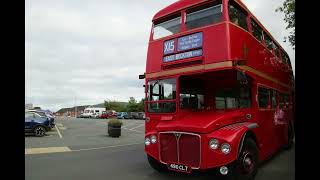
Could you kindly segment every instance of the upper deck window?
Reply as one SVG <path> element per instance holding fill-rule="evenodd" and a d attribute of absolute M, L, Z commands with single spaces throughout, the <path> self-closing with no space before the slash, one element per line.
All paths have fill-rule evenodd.
<path fill-rule="evenodd" d="M 271 50 L 274 48 L 274 44 L 271 38 L 266 34 L 265 34 L 264 38 L 265 36 L 265 42 L 268 49 Z"/>
<path fill-rule="evenodd" d="M 263 31 L 261 27 L 251 18 L 251 23 L 253 36 L 259 41 L 262 42 L 263 36 Z"/>
<path fill-rule="evenodd" d="M 285 57 L 286 56 L 287 63 L 290 69 L 292 69 L 291 62 L 289 57 L 286 53 Z"/>
<path fill-rule="evenodd" d="M 154 40 L 171 35 L 175 34 L 179 32 L 180 32 L 181 28 L 181 17 L 179 14 L 179 17 L 175 16 L 175 17 L 165 21 L 159 22 L 154 24 L 153 33 L 153 38 Z"/>
<path fill-rule="evenodd" d="M 222 7 L 221 0 L 217 0 L 219 1 L 215 1 L 214 4 L 209 4 L 205 6 L 198 7 L 194 9 L 187 11 L 186 20 L 186 26 L 187 30 L 188 30 L 204 26 L 216 23 L 221 21 L 222 15 Z"/>
<path fill-rule="evenodd" d="M 280 57 L 280 50 L 278 46 L 279 45 L 276 45 L 273 41 L 274 46 L 275 54 L 279 59 Z"/>
<path fill-rule="evenodd" d="M 286 54 L 282 51 L 281 50 L 282 62 L 283 64 L 287 64 L 287 59 Z"/>
<path fill-rule="evenodd" d="M 247 21 L 246 19 L 246 15 L 247 13 L 234 4 L 232 1 L 230 1 L 228 9 L 229 13 L 229 17 L 231 22 L 239 26 L 248 31 Z"/>

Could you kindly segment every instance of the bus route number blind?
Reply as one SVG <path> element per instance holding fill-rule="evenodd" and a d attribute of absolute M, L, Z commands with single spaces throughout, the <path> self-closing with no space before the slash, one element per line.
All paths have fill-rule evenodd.
<path fill-rule="evenodd" d="M 169 40 L 164 42 L 164 53 L 163 62 L 169 62 L 193 57 L 202 56 L 203 52 L 202 50 L 203 40 L 203 34 L 204 33 L 201 32 L 190 35 L 181 37 L 176 40 L 176 39 Z M 172 54 L 173 55 L 168 55 L 168 54 Z M 176 48 L 176 44 L 177 42 L 177 46 Z"/>

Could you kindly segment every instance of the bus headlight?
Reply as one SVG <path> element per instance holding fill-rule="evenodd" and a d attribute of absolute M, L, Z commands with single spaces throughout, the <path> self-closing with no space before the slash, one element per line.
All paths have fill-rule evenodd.
<path fill-rule="evenodd" d="M 230 153 L 231 149 L 230 145 L 227 143 L 223 143 L 221 146 L 221 151 L 225 154 L 226 154 Z"/>
<path fill-rule="evenodd" d="M 148 146 L 151 144 L 150 139 L 149 138 L 145 138 L 145 145 Z"/>
<path fill-rule="evenodd" d="M 217 139 L 211 139 L 209 142 L 209 147 L 212 149 L 217 149 L 219 145 L 219 143 Z"/>
<path fill-rule="evenodd" d="M 154 144 L 157 142 L 156 136 L 154 135 L 152 135 L 151 138 L 151 143 Z"/>

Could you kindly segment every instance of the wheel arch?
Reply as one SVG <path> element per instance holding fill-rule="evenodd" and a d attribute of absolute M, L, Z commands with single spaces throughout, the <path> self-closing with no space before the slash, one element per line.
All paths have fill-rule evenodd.
<path fill-rule="evenodd" d="M 252 129 L 255 128 L 255 127 L 251 128 L 250 128 L 242 135 L 241 140 L 239 145 L 237 157 L 239 157 L 240 154 L 243 147 L 243 146 L 245 139 L 250 138 L 255 142 L 259 150 L 258 141 L 258 140 L 255 133 L 254 133 Z"/>

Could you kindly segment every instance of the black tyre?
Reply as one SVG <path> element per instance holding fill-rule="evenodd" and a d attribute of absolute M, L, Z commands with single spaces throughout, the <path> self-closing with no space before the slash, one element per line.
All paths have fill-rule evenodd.
<path fill-rule="evenodd" d="M 283 147 L 287 150 L 291 149 L 294 143 L 294 138 L 295 134 L 294 129 L 292 126 L 292 125 L 291 123 L 288 127 L 288 143 Z"/>
<path fill-rule="evenodd" d="M 151 167 L 159 172 L 162 172 L 166 170 L 166 166 L 162 164 L 156 160 L 152 157 L 148 155 L 147 156 L 147 157 L 149 164 Z"/>
<path fill-rule="evenodd" d="M 244 139 L 244 143 L 241 151 L 236 162 L 233 163 L 230 168 L 230 171 L 227 176 L 227 179 L 232 180 L 253 180 L 258 170 L 259 157 L 258 156 L 258 149 L 256 144 L 253 139 L 249 138 Z"/>
<path fill-rule="evenodd" d="M 39 137 L 43 137 L 46 133 L 46 128 L 43 126 L 37 126 L 35 127 L 33 133 L 34 131 L 35 136 Z"/>

